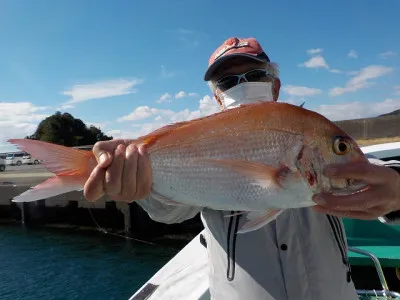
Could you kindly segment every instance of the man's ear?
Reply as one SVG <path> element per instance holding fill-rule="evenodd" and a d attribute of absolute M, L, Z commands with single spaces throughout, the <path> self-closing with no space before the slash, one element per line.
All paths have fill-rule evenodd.
<path fill-rule="evenodd" d="M 274 100 L 275 101 L 277 101 L 279 97 L 280 88 L 281 86 L 281 82 L 279 78 L 276 78 L 274 84 L 273 92 Z"/>

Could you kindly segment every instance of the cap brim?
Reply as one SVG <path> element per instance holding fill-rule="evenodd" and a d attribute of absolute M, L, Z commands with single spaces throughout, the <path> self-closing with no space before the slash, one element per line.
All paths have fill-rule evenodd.
<path fill-rule="evenodd" d="M 223 63 L 234 58 L 242 57 L 243 58 L 247 58 L 255 61 L 262 62 L 267 62 L 267 60 L 265 59 L 256 57 L 256 56 L 244 53 L 236 53 L 232 54 L 226 55 L 218 59 L 212 64 L 208 67 L 204 76 L 204 81 L 209 81 L 211 77 L 218 67 L 220 67 L 222 63 Z"/>

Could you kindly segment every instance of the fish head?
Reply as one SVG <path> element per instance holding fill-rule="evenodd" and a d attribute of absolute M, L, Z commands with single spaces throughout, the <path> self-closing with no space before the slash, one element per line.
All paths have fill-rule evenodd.
<path fill-rule="evenodd" d="M 357 162 L 370 163 L 354 139 L 344 132 L 334 124 L 327 120 L 322 129 L 315 124 L 314 134 L 306 135 L 303 147 L 297 159 L 298 168 L 303 178 L 310 188 L 315 192 L 330 192 L 336 194 L 347 194 L 356 192 L 366 186 L 365 183 L 349 178 L 337 178 L 333 179 L 325 175 L 324 171 L 327 166 L 334 164 L 343 164 Z"/>

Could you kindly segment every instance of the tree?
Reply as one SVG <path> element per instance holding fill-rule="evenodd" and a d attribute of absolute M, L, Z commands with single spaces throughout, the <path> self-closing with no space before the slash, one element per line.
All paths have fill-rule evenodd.
<path fill-rule="evenodd" d="M 75 118 L 69 113 L 62 113 L 57 111 L 56 113 L 46 118 L 40 122 L 35 132 L 31 135 L 26 137 L 28 139 L 32 139 L 44 141 L 66 146 L 73 146 L 94 145 L 97 141 L 110 140 L 114 138 L 106 135 L 98 128 L 94 126 L 87 127 L 83 121 Z"/>

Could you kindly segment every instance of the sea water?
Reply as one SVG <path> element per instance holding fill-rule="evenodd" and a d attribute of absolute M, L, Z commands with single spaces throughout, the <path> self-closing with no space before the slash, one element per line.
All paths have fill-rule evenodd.
<path fill-rule="evenodd" d="M 180 249 L 147 244 L 94 232 L 81 233 L 83 232 L 32 228 L 27 228 L 21 225 L 0 225 L 0 300 L 63 299 L 81 299 L 85 300 L 104 299 L 128 299 L 141 286 L 161 267 L 179 251 Z"/>

